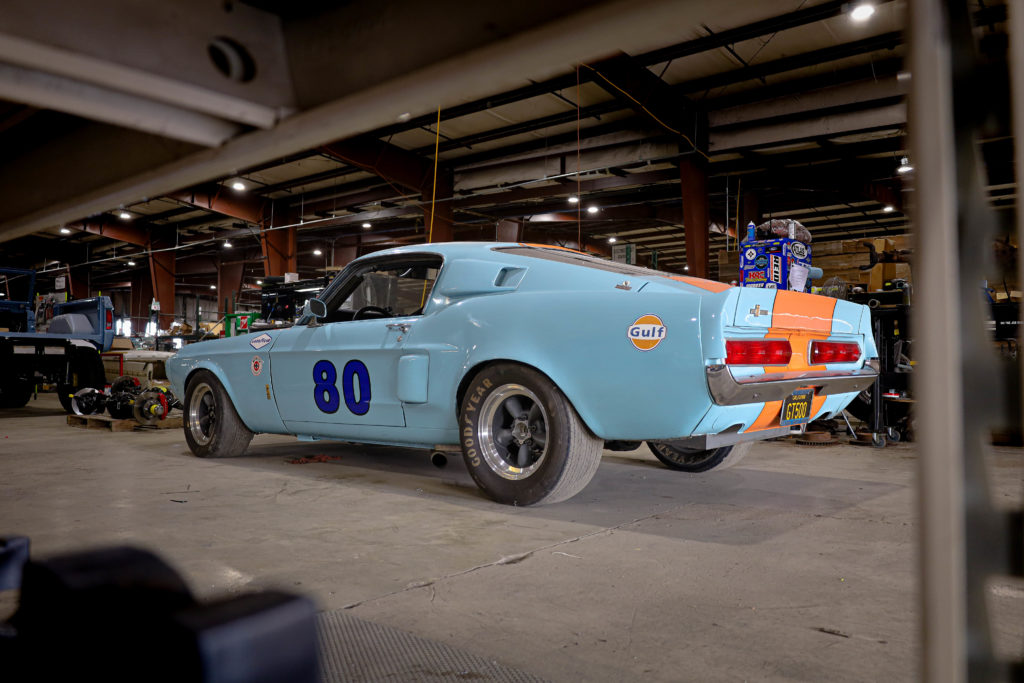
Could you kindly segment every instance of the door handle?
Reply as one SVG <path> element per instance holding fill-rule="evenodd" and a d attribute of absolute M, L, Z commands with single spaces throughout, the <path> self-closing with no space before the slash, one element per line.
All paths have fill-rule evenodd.
<path fill-rule="evenodd" d="M 388 329 L 397 330 L 401 331 L 403 333 L 407 333 L 411 328 L 411 323 L 389 323 L 385 325 Z"/>

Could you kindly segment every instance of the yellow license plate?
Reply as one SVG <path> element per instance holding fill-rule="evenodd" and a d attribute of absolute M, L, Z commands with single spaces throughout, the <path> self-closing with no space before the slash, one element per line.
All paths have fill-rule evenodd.
<path fill-rule="evenodd" d="M 806 389 L 796 391 L 784 400 L 780 416 L 780 426 L 786 426 L 808 422 L 811 416 L 811 403 L 814 393 L 814 389 Z"/>

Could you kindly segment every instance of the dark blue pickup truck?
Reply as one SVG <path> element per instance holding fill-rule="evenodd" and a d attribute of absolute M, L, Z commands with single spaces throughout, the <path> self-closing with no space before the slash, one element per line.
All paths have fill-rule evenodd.
<path fill-rule="evenodd" d="M 55 304 L 46 332 L 37 332 L 34 306 L 35 274 L 33 270 L 0 268 L 0 408 L 15 408 L 25 406 L 38 382 L 56 383 L 61 404 L 67 412 L 71 413 L 71 395 L 84 387 L 104 388 L 105 378 L 100 352 L 109 350 L 114 337 L 113 310 L 110 299 L 106 296 Z"/>

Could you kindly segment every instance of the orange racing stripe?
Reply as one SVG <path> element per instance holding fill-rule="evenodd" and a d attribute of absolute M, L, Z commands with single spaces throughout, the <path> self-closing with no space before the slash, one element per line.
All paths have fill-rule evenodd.
<path fill-rule="evenodd" d="M 826 365 L 811 365 L 809 359 L 810 345 L 813 340 L 827 339 L 831 333 L 833 318 L 837 299 L 784 290 L 778 290 L 772 312 L 772 325 L 765 335 L 764 339 L 787 339 L 790 343 L 792 355 L 788 366 L 764 366 L 765 374 L 793 371 L 825 371 Z M 767 402 L 756 420 L 746 431 L 755 431 L 779 426 L 779 417 L 783 401 Z M 812 397 L 811 412 L 812 418 L 824 405 L 825 397 L 816 395 Z"/>
<path fill-rule="evenodd" d="M 556 245 L 533 243 L 517 243 L 522 246 L 537 248 L 568 251 L 579 254 L 588 255 L 584 252 L 569 248 Z"/>
<path fill-rule="evenodd" d="M 715 293 L 719 293 L 730 289 L 731 285 L 724 283 L 717 282 L 689 276 L 665 276 L 671 280 L 678 281 Z"/>
<path fill-rule="evenodd" d="M 834 312 L 837 304 L 837 299 L 798 292 L 779 290 L 776 295 L 772 313 L 772 328 L 780 328 L 794 330 L 807 330 L 827 333 L 831 333 Z"/>
<path fill-rule="evenodd" d="M 765 403 L 764 407 L 756 420 L 748 427 L 747 432 L 757 431 L 769 428 L 774 426 L 778 426 L 778 417 L 780 413 L 783 401 L 770 401 Z"/>
<path fill-rule="evenodd" d="M 812 398 L 810 416 L 811 414 L 812 419 L 816 416 L 823 406 L 826 400 L 826 396 L 817 396 L 817 395 Z"/>

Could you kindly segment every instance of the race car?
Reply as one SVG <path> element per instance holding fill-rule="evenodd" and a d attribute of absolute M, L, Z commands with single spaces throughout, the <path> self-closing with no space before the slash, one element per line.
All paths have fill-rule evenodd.
<path fill-rule="evenodd" d="M 354 259 L 319 295 L 306 302 L 303 315 L 294 326 L 185 346 L 166 365 L 176 394 L 183 397 L 184 434 L 191 451 L 202 458 L 243 454 L 255 433 L 292 434 L 303 440 L 327 439 L 461 451 L 467 468 L 484 493 L 502 504 L 531 505 L 564 501 L 583 489 L 597 470 L 604 445 L 647 442 L 660 460 L 674 469 L 697 472 L 729 466 L 745 443 L 790 434 L 817 418 L 834 416 L 877 378 L 877 361 L 867 306 L 796 292 L 745 288 L 613 262 L 567 249 L 535 244 L 450 242 L 401 247 Z"/>

